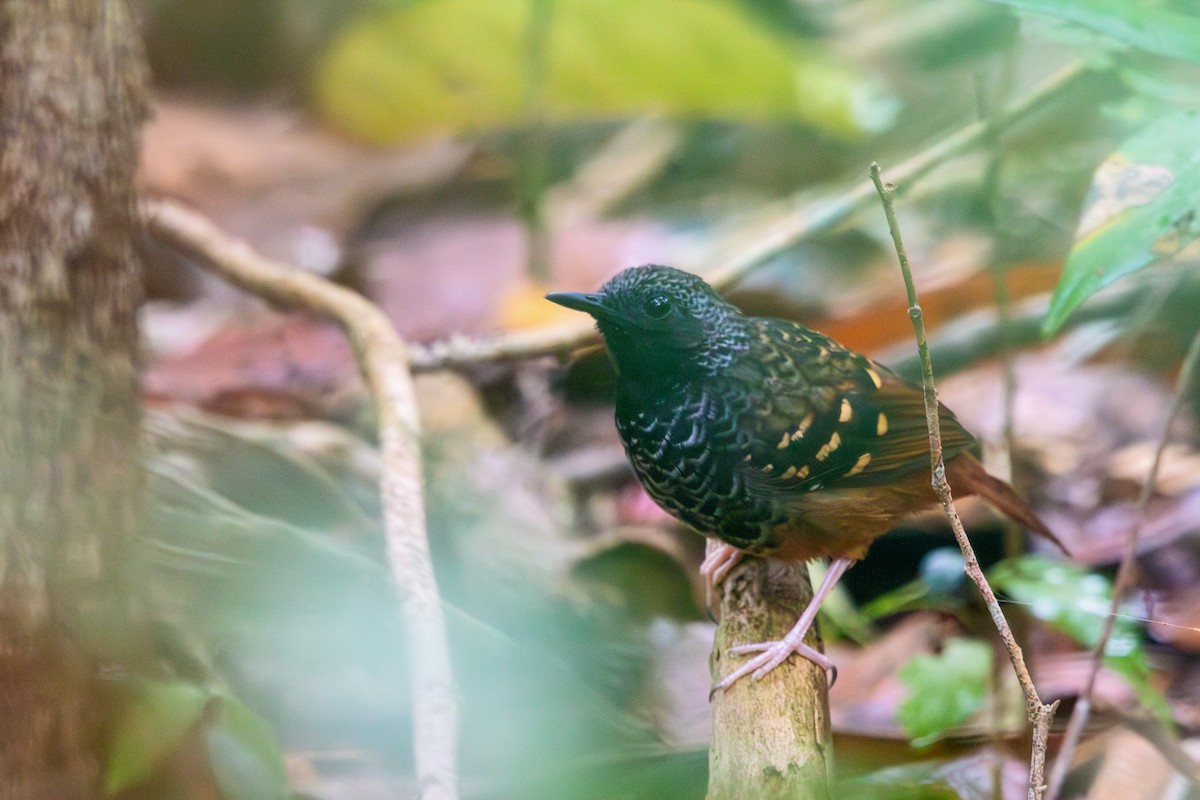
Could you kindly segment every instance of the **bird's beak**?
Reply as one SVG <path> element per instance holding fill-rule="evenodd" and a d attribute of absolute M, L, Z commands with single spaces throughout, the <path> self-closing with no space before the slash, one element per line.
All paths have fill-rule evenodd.
<path fill-rule="evenodd" d="M 545 295 L 547 300 L 573 310 L 581 311 L 597 318 L 612 316 L 608 309 L 604 306 L 603 302 L 605 295 L 601 293 L 588 293 L 556 292 Z"/>

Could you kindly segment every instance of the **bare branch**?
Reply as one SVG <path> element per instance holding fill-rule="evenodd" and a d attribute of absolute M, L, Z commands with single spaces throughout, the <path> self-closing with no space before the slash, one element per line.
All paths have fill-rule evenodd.
<path fill-rule="evenodd" d="M 1026 699 L 1028 717 L 1033 727 L 1033 742 L 1028 793 L 1029 800 L 1042 800 L 1045 791 L 1044 774 L 1049 726 L 1058 703 L 1043 704 L 1024 661 L 1023 653 L 1013 634 L 996 597 L 980 567 L 972 546 L 968 539 L 954 504 L 950 488 L 946 481 L 939 420 L 937 393 L 921 309 L 895 213 L 893 198 L 894 186 L 882 184 L 879 165 L 872 163 L 870 171 L 871 179 L 881 200 L 895 246 L 906 288 L 910 316 L 921 361 L 925 406 L 931 453 L 933 485 L 950 523 L 965 560 L 965 571 L 978 588 L 1010 658 L 1013 669 Z"/>
<path fill-rule="evenodd" d="M 451 671 L 448 640 L 427 541 L 419 444 L 419 421 L 406 346 L 384 314 L 366 299 L 321 277 L 260 256 L 244 243 L 231 238 L 204 217 L 172 201 L 148 200 L 141 202 L 141 213 L 152 234 L 198 258 L 205 266 L 235 284 L 276 304 L 310 310 L 336 321 L 347 334 L 376 407 L 384 469 L 381 484 L 387 552 L 408 640 L 407 650 L 411 673 L 416 774 L 421 800 L 453 800 L 457 799 L 456 755 L 458 735 L 458 709 Z"/>

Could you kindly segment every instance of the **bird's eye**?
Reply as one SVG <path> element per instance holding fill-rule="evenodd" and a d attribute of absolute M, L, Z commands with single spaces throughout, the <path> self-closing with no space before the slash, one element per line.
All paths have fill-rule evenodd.
<path fill-rule="evenodd" d="M 658 295 L 645 302 L 644 309 L 647 315 L 654 319 L 663 319 L 672 311 L 672 303 L 669 297 L 662 295 Z"/>

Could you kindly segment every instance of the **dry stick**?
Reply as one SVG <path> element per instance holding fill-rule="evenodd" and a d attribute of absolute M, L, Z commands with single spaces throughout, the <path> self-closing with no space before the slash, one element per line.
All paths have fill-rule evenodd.
<path fill-rule="evenodd" d="M 921 310 L 895 213 L 892 197 L 895 186 L 882 184 L 879 165 L 872 163 L 869 174 L 880 198 L 898 257 L 907 292 L 910 316 L 922 364 L 922 380 L 930 443 L 933 485 L 950 523 L 965 560 L 965 571 L 981 592 L 990 615 L 1008 652 L 1013 668 L 1026 699 L 1027 713 L 1033 728 L 1033 738 L 1028 795 L 1029 800 L 1041 800 L 1045 788 L 1043 780 L 1049 726 L 1059 701 L 1047 705 L 1042 702 L 1025 664 L 1022 651 L 1015 639 L 995 595 L 983 574 L 955 507 L 949 486 L 946 481 L 940 431 L 937 394 Z"/>
<path fill-rule="evenodd" d="M 1132 581 L 1135 555 L 1140 534 L 1155 487 L 1163 455 L 1170 438 L 1171 427 L 1186 401 L 1188 392 L 1200 363 L 1200 331 L 1192 339 L 1177 381 L 1174 400 L 1163 426 L 1150 470 L 1142 486 L 1138 502 L 1136 522 L 1129 529 L 1122 557 L 1114 583 L 1109 608 L 1101 634 L 1091 654 L 1087 678 L 1071 714 L 1061 747 L 1051 772 L 1047 796 L 1048 800 L 1056 800 L 1060 792 L 1074 752 L 1090 714 L 1092 696 L 1103 659 L 1118 613 L 1120 601 Z"/>
<path fill-rule="evenodd" d="M 419 420 L 406 347 L 386 316 L 364 297 L 313 274 L 260 256 L 244 243 L 229 237 L 204 217 L 171 201 L 145 200 L 140 209 L 150 232 L 158 239 L 182 249 L 231 282 L 276 304 L 307 309 L 335 320 L 346 332 L 375 405 L 384 467 L 381 484 L 387 554 L 399 599 L 401 615 L 408 639 L 407 655 L 411 672 L 416 777 L 421 800 L 457 800 L 456 768 L 458 717 L 456 694 L 452 679 L 447 635 L 426 536 L 419 444 Z"/>
<path fill-rule="evenodd" d="M 707 278 L 718 289 L 726 287 L 801 239 L 833 228 L 868 207 L 876 192 L 870 182 L 863 182 L 836 194 L 812 200 L 805 195 L 771 206 L 720 244 L 705 244 L 706 255 L 696 263 L 680 264 Z M 596 332 L 592 324 L 580 323 L 551 329 L 500 335 L 479 340 L 457 337 L 423 346 L 410 344 L 410 361 L 414 370 L 430 370 L 496 360 L 510 360 L 565 351 L 595 341 Z M 998 130 L 1017 123 L 1075 86 L 1088 72 L 1081 63 L 1074 63 L 1057 72 L 1024 98 L 988 120 L 969 124 L 899 164 L 892 172 L 895 181 L 914 181 L 946 162 L 965 153 Z"/>

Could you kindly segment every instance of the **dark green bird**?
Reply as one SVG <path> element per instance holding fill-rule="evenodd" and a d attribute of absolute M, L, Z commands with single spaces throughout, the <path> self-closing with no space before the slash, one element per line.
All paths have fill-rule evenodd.
<path fill-rule="evenodd" d="M 922 391 L 870 359 L 794 322 L 745 316 L 696 275 L 653 264 L 624 270 L 595 293 L 553 293 L 548 300 L 593 315 L 619 374 L 615 421 L 632 467 L 650 496 L 664 509 L 698 531 L 725 543 L 702 567 L 711 589 L 745 553 L 801 561 L 828 556 L 834 560 L 810 605 L 784 640 L 736 647 L 735 652 L 759 654 L 716 685 L 723 690 L 748 673 L 760 678 L 795 651 L 831 670 L 831 661 L 803 641 L 823 600 L 848 566 L 864 556 L 870 544 L 904 518 L 937 503 L 930 481 L 930 452 Z M 948 480 L 957 495 L 979 494 L 1017 521 L 1058 543 L 1048 529 L 1006 483 L 989 475 L 968 450 L 975 442 L 945 407 L 941 408 L 941 432 Z"/>

